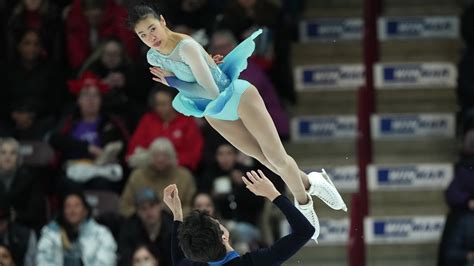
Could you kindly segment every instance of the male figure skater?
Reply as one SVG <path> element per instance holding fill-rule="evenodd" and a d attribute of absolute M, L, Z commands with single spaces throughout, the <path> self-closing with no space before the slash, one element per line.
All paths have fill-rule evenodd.
<path fill-rule="evenodd" d="M 171 245 L 173 266 L 200 265 L 255 265 L 259 266 L 270 265 L 279 265 L 291 257 L 310 240 L 316 230 L 300 211 L 284 196 L 279 193 L 262 171 L 258 170 L 258 173 L 254 171 L 247 172 L 247 177 L 242 178 L 248 189 L 256 195 L 265 197 L 271 201 L 282 211 L 290 224 L 292 233 L 278 240 L 270 247 L 247 253 L 241 256 L 230 245 L 229 231 L 217 220 L 203 212 L 195 210 L 183 220 L 181 205 L 177 187 L 173 184 L 164 189 L 164 202 L 172 211 L 174 218 L 173 232 Z"/>

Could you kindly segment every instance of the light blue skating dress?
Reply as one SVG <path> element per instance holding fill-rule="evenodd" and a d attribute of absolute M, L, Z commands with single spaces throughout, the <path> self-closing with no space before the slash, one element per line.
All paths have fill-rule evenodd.
<path fill-rule="evenodd" d="M 226 56 L 224 58 L 222 64 L 216 65 L 205 50 L 197 42 L 190 38 L 181 40 L 170 54 L 166 55 L 160 53 L 154 49 L 150 49 L 147 54 L 147 59 L 150 64 L 174 73 L 175 77 L 170 77 L 166 78 L 169 85 L 178 89 L 179 92 L 173 101 L 172 105 L 179 112 L 187 116 L 201 117 L 206 116 L 222 120 L 235 120 L 239 119 L 237 111 L 241 95 L 251 84 L 244 80 L 238 79 L 240 72 L 247 68 L 247 60 L 252 54 L 255 48 L 254 39 L 263 32 L 260 29 L 243 41 Z"/>

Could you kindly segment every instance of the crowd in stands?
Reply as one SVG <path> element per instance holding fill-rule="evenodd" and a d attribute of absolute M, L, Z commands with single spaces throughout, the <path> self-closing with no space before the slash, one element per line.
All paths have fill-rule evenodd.
<path fill-rule="evenodd" d="M 170 184 L 177 184 L 185 213 L 195 208 L 206 210 L 226 224 L 230 230 L 236 232 L 235 246 L 244 251 L 271 244 L 275 232 L 265 225 L 276 216 L 262 199 L 257 199 L 245 187 L 240 178 L 246 170 L 264 167 L 240 153 L 223 139 L 204 120 L 184 116 L 173 109 L 171 104 L 178 91 L 153 81 L 146 58 L 147 49 L 126 24 L 127 10 L 133 1 L 107 0 L 0 0 L 0 79 L 2 83 L 0 94 L 0 265 L 161 265 L 170 265 L 170 240 L 172 217 L 161 200 L 163 188 Z M 282 139 L 289 138 L 289 118 L 286 109 L 296 102 L 293 84 L 290 57 L 290 43 L 296 36 L 297 23 L 304 1 L 276 0 L 157 0 L 150 3 L 174 30 L 191 35 L 212 54 L 226 55 L 242 40 L 257 28 L 264 28 L 264 34 L 258 40 L 255 55 L 250 58 L 248 68 L 241 75 L 259 89 Z M 264 169 L 279 190 L 284 190 L 284 185 L 279 178 Z"/>
<path fill-rule="evenodd" d="M 473 265 L 474 261 L 474 77 L 471 70 L 474 69 L 474 4 L 471 3 L 463 12 L 461 16 L 461 36 L 463 40 L 463 52 L 458 67 L 458 82 L 457 91 L 459 106 L 459 113 L 460 135 L 462 139 L 462 147 L 459 154 L 459 158 L 454 168 L 454 178 L 447 189 L 445 194 L 446 200 L 449 210 L 439 250 L 438 266 L 458 265 L 460 266 Z"/>

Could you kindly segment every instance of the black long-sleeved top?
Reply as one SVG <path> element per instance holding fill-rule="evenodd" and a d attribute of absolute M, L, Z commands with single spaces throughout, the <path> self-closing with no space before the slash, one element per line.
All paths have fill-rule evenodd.
<path fill-rule="evenodd" d="M 253 252 L 249 252 L 226 263 L 223 265 L 256 265 L 260 266 L 271 265 L 279 265 L 295 254 L 298 250 L 306 244 L 313 235 L 315 231 L 314 227 L 309 222 L 293 205 L 285 196 L 279 195 L 273 202 L 282 212 L 286 217 L 292 229 L 292 233 L 276 241 L 272 246 L 258 250 Z M 181 224 L 181 221 L 175 221 L 173 227 L 173 234 L 171 244 L 173 266 L 190 266 L 209 265 L 206 263 L 198 262 L 194 262 L 186 259 L 182 251 L 179 246 L 177 236 L 178 229 Z"/>

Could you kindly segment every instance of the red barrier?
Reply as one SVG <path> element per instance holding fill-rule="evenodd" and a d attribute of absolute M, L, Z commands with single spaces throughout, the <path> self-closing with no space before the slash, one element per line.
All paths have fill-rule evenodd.
<path fill-rule="evenodd" d="M 377 35 L 377 20 L 380 13 L 380 0 L 364 0 L 363 12 L 364 14 L 363 50 L 363 58 L 365 69 L 365 86 L 361 87 L 358 92 L 357 106 L 358 128 L 357 151 L 359 174 L 359 192 L 353 196 L 351 207 L 350 243 L 348 249 L 348 265 L 353 266 L 362 266 L 366 265 L 364 236 L 363 220 L 369 213 L 367 183 L 367 175 L 366 171 L 367 167 L 372 161 L 372 146 L 370 130 L 370 117 L 375 111 L 375 96 L 373 70 L 373 65 L 377 62 L 379 49 Z"/>

